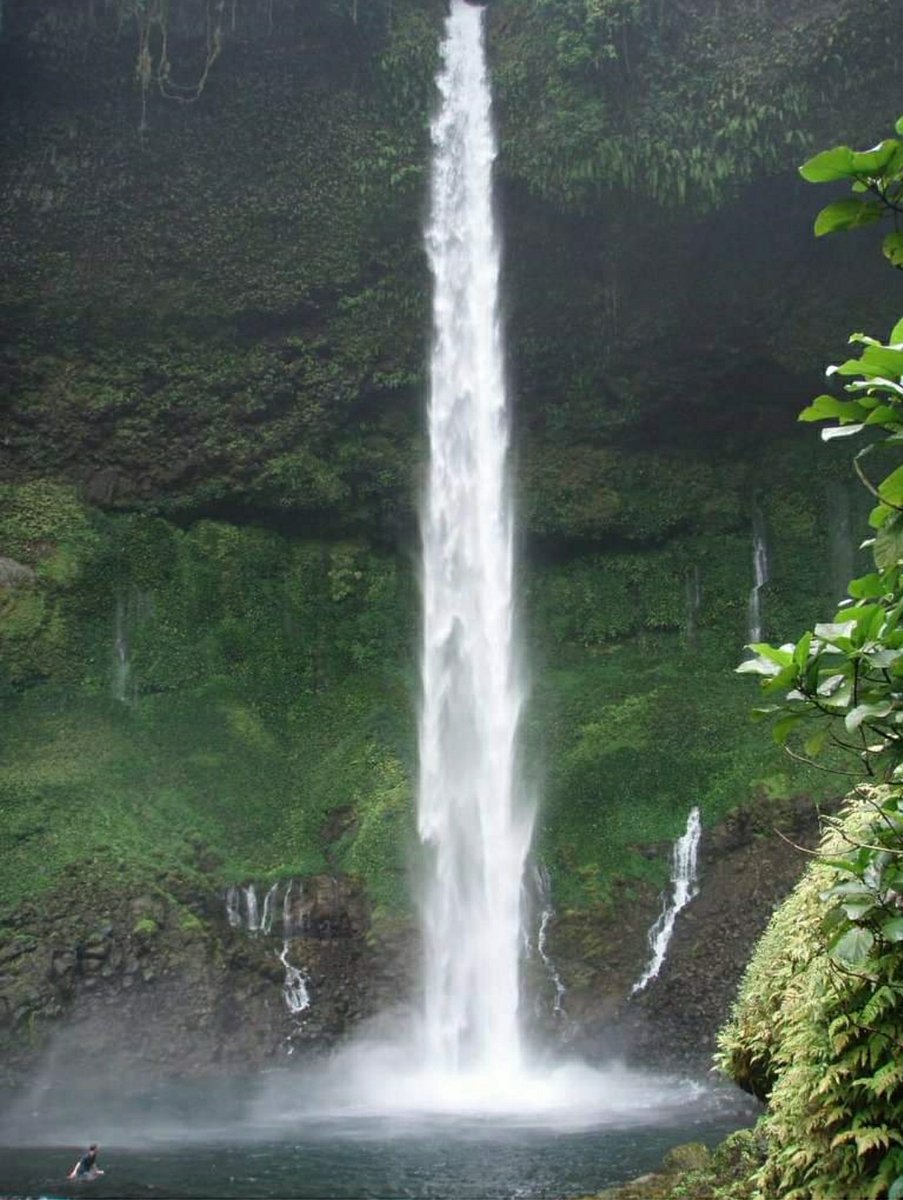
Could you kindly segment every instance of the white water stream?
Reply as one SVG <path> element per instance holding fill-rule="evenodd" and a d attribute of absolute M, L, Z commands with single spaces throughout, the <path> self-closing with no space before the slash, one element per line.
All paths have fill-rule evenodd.
<path fill-rule="evenodd" d="M 476 1072 L 506 1079 L 517 1075 L 522 1065 L 518 1010 L 522 875 L 531 834 L 532 814 L 519 806 L 516 791 L 516 739 L 523 696 L 515 651 L 512 526 L 506 467 L 509 441 L 502 342 L 498 312 L 499 252 L 492 202 L 492 169 L 496 152 L 484 51 L 482 9 L 452 0 L 438 81 L 441 103 L 431 128 L 434 147 L 430 220 L 426 240 L 434 281 L 434 332 L 429 410 L 430 469 L 422 516 L 423 645 L 418 828 L 431 853 L 431 872 L 423 900 L 425 953 L 424 1054 L 426 1068 L 439 1073 Z"/>
<path fill-rule="evenodd" d="M 565 1128 L 657 1120 L 671 1106 L 695 1105 L 705 1090 L 698 1084 L 612 1066 L 599 1071 L 582 1064 L 531 1059 L 522 1041 L 519 1017 L 520 963 L 525 943 L 523 878 L 533 827 L 533 808 L 519 795 L 517 740 L 524 690 L 519 671 L 515 622 L 513 531 L 507 467 L 509 437 L 499 305 L 499 250 L 492 203 L 492 173 L 495 149 L 483 35 L 484 9 L 463 0 L 450 0 L 438 82 L 440 101 L 434 122 L 431 206 L 426 243 L 434 280 L 434 335 L 429 406 L 430 466 L 421 515 L 423 619 L 421 656 L 422 694 L 419 735 L 418 827 L 428 861 L 421 900 L 424 942 L 423 1004 L 417 1021 L 407 1011 L 389 1012 L 329 1058 L 318 1076 L 306 1075 L 303 1097 L 274 1083 L 260 1100 L 259 1111 L 293 1125 L 304 1118 L 304 1103 L 314 1104 L 318 1119 L 477 1119 Z M 552 900 L 542 896 L 537 950 L 552 975 L 558 1012 L 564 991 L 546 946 Z"/>
<path fill-rule="evenodd" d="M 651 928 L 648 935 L 651 954 L 649 963 L 641 977 L 633 986 L 631 994 L 640 992 L 657 977 L 664 962 L 673 933 L 677 916 L 698 893 L 697 878 L 697 859 L 701 830 L 700 811 L 695 807 L 690 811 L 685 832 L 675 843 L 672 854 L 671 891 L 660 916 Z"/>
<path fill-rule="evenodd" d="M 770 570 L 764 520 L 760 511 L 756 508 L 753 513 L 753 561 L 754 583 L 749 595 L 748 608 L 748 643 L 758 643 L 762 641 L 763 633 L 761 590 L 770 579 Z"/>

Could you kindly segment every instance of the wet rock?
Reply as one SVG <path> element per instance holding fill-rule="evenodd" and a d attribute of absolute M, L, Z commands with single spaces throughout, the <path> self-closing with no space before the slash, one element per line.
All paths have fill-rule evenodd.
<path fill-rule="evenodd" d="M 666 1154 L 662 1164 L 665 1171 L 671 1173 L 697 1171 L 705 1169 L 711 1164 L 711 1153 L 705 1145 L 698 1143 L 689 1143 L 675 1147 Z"/>
<path fill-rule="evenodd" d="M 10 558 L 0 556 L 0 589 L 5 588 L 11 589 L 29 587 L 34 585 L 37 577 L 33 569 Z"/>

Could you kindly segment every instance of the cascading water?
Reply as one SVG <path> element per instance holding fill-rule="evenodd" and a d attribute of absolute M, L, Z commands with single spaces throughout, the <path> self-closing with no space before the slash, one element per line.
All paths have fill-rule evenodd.
<path fill-rule="evenodd" d="M 425 238 L 434 279 L 434 337 L 429 410 L 430 470 L 422 518 L 423 645 L 418 828 L 432 852 L 432 872 L 423 901 L 425 945 L 425 1061 L 429 1070 L 454 1073 L 466 1069 L 512 1077 L 522 1066 L 518 1008 L 522 876 L 533 817 L 518 806 L 515 791 L 516 739 L 523 694 L 516 663 L 513 611 L 513 537 L 506 467 L 508 440 L 503 354 L 498 307 L 499 253 L 492 203 L 492 169 L 496 151 L 485 59 L 481 8 L 452 0 L 438 81 L 441 103 L 432 125 L 433 155 L 431 217 Z"/>
<path fill-rule="evenodd" d="M 413 1036 L 406 1014 L 390 1013 L 336 1053 L 305 1092 L 319 1115 L 435 1114 L 525 1119 L 567 1127 L 639 1116 L 644 1121 L 670 1103 L 685 1104 L 700 1096 L 699 1086 L 614 1067 L 602 1072 L 579 1063 L 530 1059 L 522 1043 L 519 1019 L 520 959 L 530 940 L 523 922 L 523 876 L 533 828 L 533 809 L 517 793 L 517 735 L 524 694 L 516 656 L 512 517 L 506 466 L 509 442 L 501 332 L 498 313 L 499 253 L 492 204 L 492 169 L 495 152 L 483 39 L 483 8 L 469 0 L 451 0 L 438 79 L 440 106 L 434 121 L 431 213 L 425 241 L 434 278 L 434 333 L 429 410 L 430 464 L 421 517 L 423 614 L 422 695 L 419 734 L 418 827 L 429 861 L 423 888 L 424 996 L 422 1019 Z M 298 1110 L 275 1085 L 262 1108 L 294 1121 Z M 551 908 L 541 901 L 537 952 L 552 972 L 545 941 Z M 564 985 L 553 977 L 558 1011 Z"/>
<path fill-rule="evenodd" d="M 285 970 L 285 977 L 283 985 L 283 996 L 286 1006 L 292 1016 L 298 1016 L 309 1008 L 311 1004 L 307 981 L 303 972 L 288 961 L 289 941 L 284 939 L 282 951 L 277 956 Z"/>
<path fill-rule="evenodd" d="M 770 572 L 764 520 L 759 509 L 755 508 L 753 514 L 753 559 L 754 583 L 750 593 L 748 605 L 748 643 L 758 643 L 762 641 L 763 631 L 761 605 L 761 590 L 769 580 Z"/>
<path fill-rule="evenodd" d="M 632 988 L 631 994 L 637 994 L 658 976 L 665 959 L 677 916 L 697 893 L 697 857 L 701 831 L 700 811 L 694 806 L 689 815 L 685 832 L 675 843 L 672 855 L 671 894 L 660 916 L 649 931 L 650 961 L 642 976 Z"/>
<path fill-rule="evenodd" d="M 274 914 L 274 903 L 278 890 L 278 882 L 271 886 L 265 895 L 259 928 L 262 933 L 267 935 L 271 932 Z"/>

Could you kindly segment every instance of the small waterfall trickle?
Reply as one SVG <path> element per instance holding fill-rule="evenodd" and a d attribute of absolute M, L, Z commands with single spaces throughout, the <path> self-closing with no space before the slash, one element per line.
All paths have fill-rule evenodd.
<path fill-rule="evenodd" d="M 666 899 L 662 913 L 649 931 L 648 938 L 651 954 L 650 962 L 640 979 L 631 988 L 631 995 L 639 993 L 658 975 L 664 962 L 673 932 L 676 918 L 682 910 L 698 893 L 697 874 L 697 859 L 701 830 L 700 810 L 695 806 L 690 812 L 685 833 L 675 843 L 672 854 L 671 887 L 670 897 Z"/>
<path fill-rule="evenodd" d="M 273 919 L 273 913 L 274 901 L 279 887 L 278 882 L 272 885 L 265 895 L 260 921 L 259 929 L 263 934 L 267 935 L 271 932 Z"/>
<path fill-rule="evenodd" d="M 258 932 L 260 927 L 256 890 L 254 884 L 250 883 L 246 887 L 242 888 L 245 904 L 245 914 L 247 927 L 250 932 Z"/>
<path fill-rule="evenodd" d="M 857 540 L 854 534 L 853 506 L 849 487 L 832 482 L 831 486 L 827 489 L 826 502 L 828 510 L 828 524 L 830 531 L 831 592 L 839 599 L 846 597 L 849 581 L 856 575 L 857 559 Z"/>
<path fill-rule="evenodd" d="M 770 579 L 770 568 L 764 518 L 757 505 L 753 510 L 753 561 L 754 583 L 749 595 L 747 631 L 749 644 L 762 642 L 763 632 L 761 590 Z"/>
<path fill-rule="evenodd" d="M 542 911 L 537 938 L 537 950 L 546 970 L 554 989 L 554 995 L 552 1011 L 554 1016 L 559 1017 L 563 1015 L 563 1000 L 566 993 L 566 988 L 554 963 L 547 951 L 546 940 L 548 923 L 555 914 L 551 908 Z"/>
<path fill-rule="evenodd" d="M 536 951 L 552 986 L 554 994 L 552 1006 L 552 1013 L 555 1018 L 564 1016 L 563 1001 L 567 989 L 562 980 L 557 968 L 548 951 L 547 938 L 549 925 L 555 913 L 551 900 L 551 883 L 547 870 L 541 865 L 534 866 L 533 875 L 538 909 L 540 914 L 537 931 L 536 944 Z M 525 934 L 525 947 L 528 954 L 532 951 L 529 939 Z"/>
<path fill-rule="evenodd" d="M 283 985 L 283 995 L 286 1006 L 293 1016 L 298 1016 L 312 1006 L 306 978 L 303 972 L 288 961 L 289 940 L 284 939 L 282 951 L 277 955 L 285 970 L 285 979 Z"/>
<path fill-rule="evenodd" d="M 231 928 L 240 928 L 242 921 L 240 906 L 240 892 L 238 886 L 232 885 L 226 890 L 225 899 L 227 919 Z"/>
<path fill-rule="evenodd" d="M 132 705 L 137 702 L 139 694 L 133 659 L 133 643 L 136 630 L 152 613 L 153 607 L 150 595 L 141 591 L 132 584 L 117 593 L 113 618 L 113 631 L 111 651 L 110 692 L 114 699 L 123 704 Z"/>
<path fill-rule="evenodd" d="M 283 898 L 282 911 L 282 927 L 283 937 L 287 939 L 291 937 L 293 932 L 293 927 L 292 906 L 291 899 L 295 881 L 290 879 L 285 891 Z M 299 897 L 300 895 L 300 884 L 299 886 Z"/>
<path fill-rule="evenodd" d="M 121 703 L 130 704 L 134 703 L 137 697 L 137 691 L 133 676 L 131 653 L 131 643 L 133 620 L 131 599 L 119 595 L 116 600 L 113 635 L 111 689 L 113 698 Z"/>

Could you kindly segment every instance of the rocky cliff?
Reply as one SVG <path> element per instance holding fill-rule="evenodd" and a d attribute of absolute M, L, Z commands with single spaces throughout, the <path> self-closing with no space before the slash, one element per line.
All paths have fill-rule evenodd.
<path fill-rule="evenodd" d="M 417 607 L 413 565 L 430 290 L 420 240 L 440 3 L 261 0 L 210 5 L 193 0 L 5 0 L 0 31 L 2 317 L 6 335 L 0 366 L 6 409 L 0 460 L 0 666 L 5 1010 L 11 1042 L 28 1058 L 29 1031 L 56 1015 L 122 1011 L 125 1024 L 208 1030 L 197 1053 L 160 1059 L 257 1058 L 283 1045 L 287 1030 L 275 947 L 223 925 L 222 896 L 231 884 L 335 877 L 365 905 L 346 934 L 307 938 L 298 951 L 322 997 L 309 1029 L 339 1030 L 382 995 L 370 946 L 410 919 Z M 534 679 L 525 730 L 526 789 L 543 797 L 535 853 L 549 871 L 557 915 L 549 941 L 569 985 L 574 1016 L 596 1037 L 618 1009 L 667 874 L 667 849 L 697 803 L 710 831 L 739 806 L 831 791 L 785 761 L 746 721 L 749 693 L 731 674 L 748 634 L 755 535 L 767 546 L 768 578 L 758 595 L 765 634 L 778 640 L 833 599 L 855 568 L 860 514 L 844 456 L 796 435 L 795 416 L 852 326 L 884 332 L 887 278 L 850 243 L 826 247 L 809 239 L 813 206 L 793 170 L 807 151 L 836 139 L 874 139 L 877 101 L 898 79 L 898 4 L 604 3 L 501 0 L 487 8 L 503 146 L 499 169 L 522 554 L 523 629 Z M 711 980 L 689 965 L 673 992 L 691 991 L 708 1029 Z M 609 931 L 626 921 L 631 949 L 620 952 Z M 784 886 L 780 848 L 763 875 Z M 227 1032 L 233 1000 L 247 1027 Z M 740 957 L 741 930 L 725 952 Z"/>

